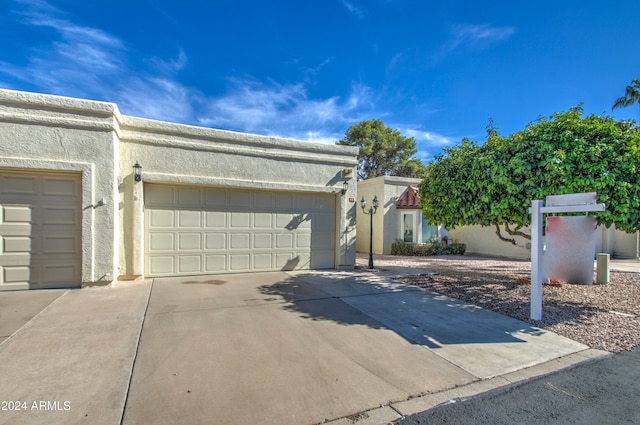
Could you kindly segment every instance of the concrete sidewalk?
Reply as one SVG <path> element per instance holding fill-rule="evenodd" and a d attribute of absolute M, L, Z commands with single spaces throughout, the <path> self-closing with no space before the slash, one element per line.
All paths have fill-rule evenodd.
<path fill-rule="evenodd" d="M 0 342 L 0 399 L 6 408 L 0 411 L 0 423 L 66 424 L 85 423 L 109 425 L 151 423 L 313 424 L 322 422 L 374 424 L 387 423 L 458 396 L 474 394 L 607 354 L 501 315 L 412 286 L 400 284 L 376 273 L 330 271 L 204 276 L 121 283 L 112 288 L 20 293 L 33 295 L 30 314 L 1 314 L 8 324 Z M 0 292 L 0 306 L 10 305 L 5 294 Z"/>

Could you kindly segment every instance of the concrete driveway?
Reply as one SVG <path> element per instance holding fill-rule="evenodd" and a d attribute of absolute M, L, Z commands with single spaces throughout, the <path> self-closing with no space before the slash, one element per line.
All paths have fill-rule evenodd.
<path fill-rule="evenodd" d="M 1 424 L 17 423 L 166 424 L 184 423 L 267 424 L 314 424 L 333 419 L 336 423 L 386 423 L 462 394 L 473 394 L 605 354 L 557 335 L 531 327 L 522 322 L 368 272 L 297 272 L 167 278 L 117 284 L 116 288 L 0 293 L 0 377 Z M 11 314 L 10 307 L 25 300 L 25 310 Z"/>

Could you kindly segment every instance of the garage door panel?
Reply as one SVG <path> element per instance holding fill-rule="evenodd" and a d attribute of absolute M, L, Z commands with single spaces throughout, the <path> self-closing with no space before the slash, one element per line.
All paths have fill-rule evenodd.
<path fill-rule="evenodd" d="M 273 217 L 271 213 L 255 213 L 254 216 L 254 228 L 262 228 L 271 229 L 273 226 Z"/>
<path fill-rule="evenodd" d="M 250 213 L 246 212 L 234 212 L 230 213 L 230 222 L 230 228 L 241 228 L 246 229 L 250 227 Z"/>
<path fill-rule="evenodd" d="M 3 223 L 26 223 L 28 224 L 32 222 L 32 208 L 29 206 L 19 206 L 14 205 L 10 206 L 3 206 Z"/>
<path fill-rule="evenodd" d="M 332 229 L 335 225 L 335 217 L 333 214 L 323 213 L 315 213 L 313 222 L 315 227 L 318 229 Z"/>
<path fill-rule="evenodd" d="M 50 197 L 54 197 L 58 198 L 63 197 L 68 197 L 75 198 L 79 190 L 79 183 L 77 179 L 71 178 L 45 178 L 43 181 L 43 195 Z"/>
<path fill-rule="evenodd" d="M 175 224 L 174 219 L 175 212 L 170 210 L 159 209 L 149 210 L 148 217 L 149 222 L 148 225 L 153 228 L 173 228 Z"/>
<path fill-rule="evenodd" d="M 246 250 L 250 248 L 250 237 L 251 237 L 249 233 L 234 233 L 230 235 L 230 249 L 241 249 Z"/>
<path fill-rule="evenodd" d="M 286 229 L 290 224 L 293 220 L 293 216 L 292 214 L 284 213 L 277 213 L 279 214 L 275 214 L 276 222 L 275 227 L 278 229 Z"/>
<path fill-rule="evenodd" d="M 192 188 L 180 187 L 178 193 L 178 201 L 180 205 L 187 206 L 198 207 L 203 204 L 202 194 L 202 190 L 197 188 Z"/>
<path fill-rule="evenodd" d="M 326 251 L 315 251 L 311 261 L 310 267 L 316 269 L 321 269 L 332 268 L 334 264 L 334 252 L 328 250 Z"/>
<path fill-rule="evenodd" d="M 296 248 L 311 248 L 311 235 L 310 233 L 308 234 L 297 234 L 296 237 Z"/>
<path fill-rule="evenodd" d="M 320 196 L 316 195 L 313 200 L 313 207 L 315 211 L 319 211 L 332 212 L 335 210 L 335 197 Z"/>
<path fill-rule="evenodd" d="M 307 210 L 314 205 L 314 195 L 312 194 L 298 194 L 296 197 L 296 209 L 301 210 Z"/>
<path fill-rule="evenodd" d="M 178 227 L 183 228 L 197 228 L 201 227 L 201 212 L 199 211 L 184 210 L 178 212 Z"/>
<path fill-rule="evenodd" d="M 269 249 L 273 247 L 273 235 L 270 233 L 254 233 L 253 238 L 254 236 L 254 245 L 253 245 L 255 249 Z"/>
<path fill-rule="evenodd" d="M 176 195 L 177 188 L 170 186 L 157 186 L 153 191 L 149 193 L 145 192 L 145 205 L 153 207 L 160 206 L 174 205 L 177 202 Z"/>
<path fill-rule="evenodd" d="M 277 254 L 277 265 L 276 267 L 278 270 L 289 271 L 301 269 L 310 269 L 310 254 L 302 253 L 292 253 L 290 254 Z"/>
<path fill-rule="evenodd" d="M 2 284 L 27 284 L 30 280 L 32 272 L 32 268 L 27 266 L 6 266 L 2 268 Z"/>
<path fill-rule="evenodd" d="M 73 207 L 46 207 L 41 210 L 42 214 L 41 221 L 43 225 L 51 225 L 56 227 L 61 226 L 78 226 L 80 219 L 80 215 L 78 210 Z"/>
<path fill-rule="evenodd" d="M 294 247 L 293 242 L 293 235 L 291 234 L 277 234 L 276 237 L 276 243 L 275 248 L 278 249 L 291 249 Z"/>
<path fill-rule="evenodd" d="M 176 275 L 176 270 L 174 266 L 175 256 L 171 255 L 165 255 L 163 256 L 156 255 L 147 257 L 148 265 L 147 270 L 149 275 Z"/>
<path fill-rule="evenodd" d="M 250 254 L 230 254 L 230 270 L 236 272 L 246 272 L 250 271 Z"/>
<path fill-rule="evenodd" d="M 248 209 L 251 205 L 251 201 L 250 192 L 246 191 L 231 191 L 228 196 L 229 202 L 229 207 L 232 209 L 237 208 Z"/>
<path fill-rule="evenodd" d="M 315 250 L 332 250 L 334 242 L 333 234 L 326 232 L 318 232 L 313 234 L 311 247 Z"/>
<path fill-rule="evenodd" d="M 44 235 L 41 240 L 41 248 L 40 252 L 43 254 L 52 255 L 75 255 L 79 242 L 78 236 L 70 235 Z"/>
<path fill-rule="evenodd" d="M 271 270 L 273 267 L 273 255 L 270 253 L 255 253 L 253 259 L 254 257 L 254 269 L 259 270 Z"/>
<path fill-rule="evenodd" d="M 227 235 L 226 233 L 207 233 L 205 236 L 205 250 L 216 250 L 227 249 L 226 243 Z"/>
<path fill-rule="evenodd" d="M 15 253 L 29 253 L 34 252 L 33 242 L 31 237 L 27 236 L 6 236 L 2 238 L 1 251 L 2 254 Z"/>
<path fill-rule="evenodd" d="M 202 270 L 202 257 L 199 255 L 180 255 L 178 258 L 178 265 L 177 274 L 189 274 L 200 273 Z"/>
<path fill-rule="evenodd" d="M 198 210 L 192 205 L 182 205 L 177 201 L 172 205 L 152 206 L 146 201 L 159 198 L 154 193 L 161 185 L 145 184 L 145 208 L 149 222 L 145 221 L 145 232 L 149 241 L 153 242 L 153 234 L 173 233 L 178 245 L 171 247 L 169 241 L 150 243 L 145 249 L 145 256 L 153 258 L 171 255 L 174 259 L 175 268 L 165 265 L 154 264 L 150 258 L 146 260 L 146 273 L 150 276 L 279 270 L 289 270 L 309 268 L 314 263 L 330 269 L 334 266 L 335 214 L 335 196 L 288 192 L 190 187 L 191 202 L 200 198 L 204 204 Z M 179 222 L 170 225 L 170 217 L 163 218 L 164 212 L 156 216 L 156 211 L 173 211 Z M 196 227 L 196 213 L 200 213 L 201 227 Z M 321 250 L 321 258 L 315 261 L 317 245 Z M 186 216 L 194 216 L 190 223 L 185 222 Z M 167 228 L 155 226 L 159 222 Z M 317 234 L 321 240 L 315 241 Z"/>
<path fill-rule="evenodd" d="M 44 278 L 41 283 L 47 287 L 51 284 L 64 284 L 75 278 L 79 273 L 78 265 L 70 262 L 68 263 L 46 264 L 42 266 Z"/>
<path fill-rule="evenodd" d="M 205 223 L 205 227 L 215 229 L 219 228 L 223 229 L 227 227 L 227 213 L 215 211 L 216 212 L 207 211 L 205 217 L 206 215 Z"/>
<path fill-rule="evenodd" d="M 274 197 L 273 193 L 269 192 L 253 192 L 253 204 L 254 210 L 272 210 L 274 207 Z"/>
<path fill-rule="evenodd" d="M 219 254 L 221 255 L 205 255 L 205 266 L 204 273 L 219 273 L 227 271 L 227 255 Z"/>
<path fill-rule="evenodd" d="M 81 223 L 82 219 L 81 198 L 81 175 L 76 173 L 53 173 L 10 170 L 0 172 L 0 289 L 29 289 L 80 286 L 81 276 Z"/>
<path fill-rule="evenodd" d="M 275 253 L 275 265 L 277 269 L 282 269 L 282 268 L 287 262 L 293 258 L 293 253 L 287 252 L 277 252 L 279 253 Z"/>
<path fill-rule="evenodd" d="M 178 236 L 178 250 L 198 250 L 198 251 L 202 249 L 202 235 L 199 233 L 179 233 Z"/>
<path fill-rule="evenodd" d="M 294 194 L 290 193 L 275 193 L 275 200 L 277 208 L 281 210 L 290 210 L 294 209 L 295 201 Z"/>
<path fill-rule="evenodd" d="M 293 258 L 297 258 L 299 262 L 295 269 L 299 269 L 302 268 L 304 269 L 308 269 L 310 268 L 311 260 L 311 255 L 310 253 L 302 252 L 296 252 L 296 257 Z"/>
<path fill-rule="evenodd" d="M 6 175 L 3 179 L 3 194 L 8 196 L 13 195 L 38 195 L 39 181 L 38 176 L 25 174 L 21 175 L 12 174 L 14 175 Z"/>
<path fill-rule="evenodd" d="M 174 251 L 177 249 L 175 243 L 175 237 L 174 233 L 153 232 L 148 235 L 148 246 L 149 250 L 153 252 L 162 251 Z"/>

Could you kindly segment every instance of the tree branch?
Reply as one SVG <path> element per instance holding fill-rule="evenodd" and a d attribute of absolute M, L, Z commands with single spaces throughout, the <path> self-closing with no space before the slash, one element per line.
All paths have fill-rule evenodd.
<path fill-rule="evenodd" d="M 531 240 L 531 235 L 522 232 L 517 230 L 511 230 L 509 227 L 508 223 L 504 223 L 504 226 L 505 230 L 509 235 L 514 236 L 520 236 L 528 240 Z"/>
<path fill-rule="evenodd" d="M 494 225 L 496 229 L 496 234 L 500 240 L 514 244 L 512 245 L 517 245 L 517 241 L 514 239 L 509 239 L 504 237 L 501 233 L 498 223 L 494 223 Z"/>

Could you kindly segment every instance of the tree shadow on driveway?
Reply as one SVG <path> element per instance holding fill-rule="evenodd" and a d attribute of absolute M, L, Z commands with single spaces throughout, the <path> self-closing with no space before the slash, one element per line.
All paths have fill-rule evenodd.
<path fill-rule="evenodd" d="M 446 345 L 463 344 L 524 343 L 528 339 L 543 335 L 547 332 L 516 320 L 456 299 L 368 273 L 348 272 L 296 272 L 278 284 L 259 286 L 258 291 L 264 295 L 281 297 L 284 302 L 282 308 L 310 320 L 328 320 L 344 325 L 363 325 L 378 329 L 391 329 L 410 342 L 436 349 Z M 296 295 L 304 286 L 311 286 L 325 295 L 314 298 L 302 298 Z"/>

